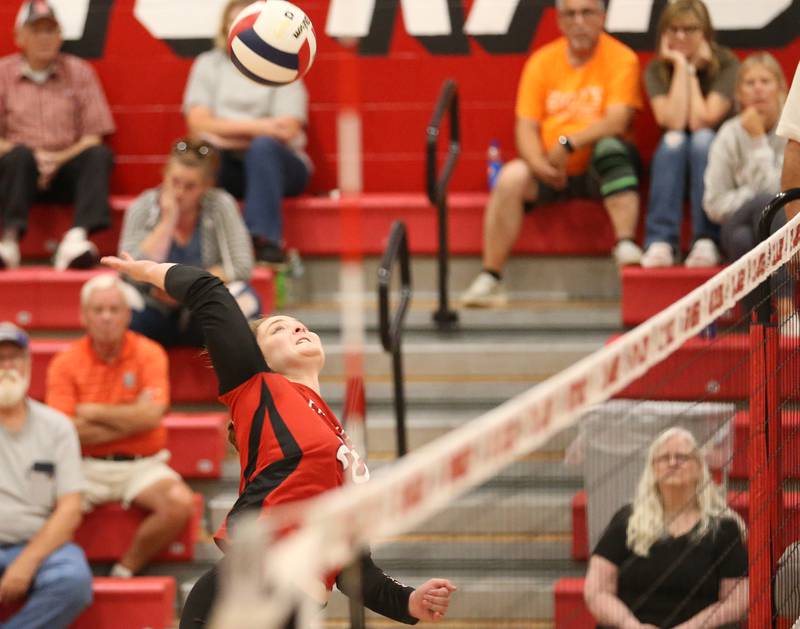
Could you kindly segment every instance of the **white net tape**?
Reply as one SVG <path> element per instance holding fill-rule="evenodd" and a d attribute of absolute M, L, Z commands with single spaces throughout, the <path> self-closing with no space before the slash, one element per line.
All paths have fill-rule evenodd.
<path fill-rule="evenodd" d="M 352 560 L 362 547 L 410 530 L 452 502 L 458 496 L 488 480 L 513 461 L 546 443 L 555 434 L 574 424 L 588 409 L 612 397 L 707 327 L 800 251 L 800 216 L 796 217 L 764 242 L 680 300 L 601 349 L 531 389 L 378 471 L 367 484 L 345 486 L 302 503 L 274 510 L 261 526 L 283 527 L 288 522 L 300 527 L 293 535 L 270 546 L 265 561 L 267 573 L 275 569 L 281 583 L 293 580 L 308 593 L 312 582 Z M 234 625 L 222 623 L 215 626 L 227 628 Z"/>

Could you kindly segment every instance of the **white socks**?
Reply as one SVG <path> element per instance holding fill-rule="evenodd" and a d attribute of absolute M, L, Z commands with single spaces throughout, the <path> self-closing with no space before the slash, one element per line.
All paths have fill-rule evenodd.
<path fill-rule="evenodd" d="M 6 228 L 3 233 L 2 238 L 2 242 L 13 243 L 17 243 L 18 239 L 18 235 L 17 231 L 13 228 Z"/>
<path fill-rule="evenodd" d="M 80 227 L 73 227 L 64 234 L 63 240 L 86 240 L 88 236 L 87 229 Z"/>
<path fill-rule="evenodd" d="M 109 574 L 110 577 L 123 578 L 132 578 L 134 575 L 132 571 L 126 567 L 119 563 L 115 563 L 111 570 Z"/>

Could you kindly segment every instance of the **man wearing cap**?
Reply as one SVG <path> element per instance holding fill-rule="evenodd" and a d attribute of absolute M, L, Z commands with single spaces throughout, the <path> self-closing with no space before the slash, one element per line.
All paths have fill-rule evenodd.
<path fill-rule="evenodd" d="M 70 541 L 81 520 L 81 492 L 84 486 L 77 433 L 68 418 L 56 411 L 26 397 L 32 368 L 27 335 L 11 323 L 3 322 L 0 326 L 0 515 L 0 618 L 5 618 L 5 629 L 31 629 L 49 627 L 67 627 L 92 600 L 92 576 L 82 550 Z"/>
<path fill-rule="evenodd" d="M 125 506 L 132 504 L 148 512 L 124 554 L 111 569 L 111 576 L 126 578 L 137 573 L 184 529 L 193 511 L 193 493 L 168 464 L 169 453 L 166 449 L 166 430 L 161 421 L 169 403 L 168 359 L 160 345 L 128 329 L 131 317 L 131 306 L 142 305 L 140 292 L 111 273 L 94 276 L 81 289 L 81 318 L 87 334 L 53 359 L 48 369 L 46 403 L 71 417 L 77 429 L 84 457 L 83 468 L 87 483 L 84 508 L 117 500 Z"/>
<path fill-rule="evenodd" d="M 104 137 L 114 131 L 114 124 L 105 96 L 94 72 L 88 63 L 74 56 L 60 53 L 62 38 L 60 26 L 53 8 L 44 0 L 24 2 L 17 24 L 15 35 L 20 52 L 0 58 L 0 223 L 0 268 L 14 268 L 20 263 L 19 241 L 27 229 L 29 211 L 35 200 L 73 203 L 75 210 L 73 226 L 63 237 L 55 253 L 54 264 L 57 269 L 84 268 L 94 265 L 97 257 L 96 247 L 88 239 L 89 234 L 110 225 L 109 182 L 113 159 L 110 149 L 102 143 Z"/>

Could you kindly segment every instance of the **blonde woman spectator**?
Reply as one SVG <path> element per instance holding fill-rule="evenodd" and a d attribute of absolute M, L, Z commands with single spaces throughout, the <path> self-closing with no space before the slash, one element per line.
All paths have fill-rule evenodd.
<path fill-rule="evenodd" d="M 191 70 L 185 91 L 183 106 L 187 124 L 191 134 L 212 144 L 222 152 L 217 184 L 238 198 L 244 198 L 244 219 L 252 236 L 257 259 L 268 262 L 284 261 L 281 203 L 282 197 L 299 195 L 306 188 L 312 168 L 311 162 L 305 151 L 308 96 L 302 81 L 279 87 L 259 85 L 243 76 L 235 67 L 225 52 L 228 29 L 243 8 L 251 4 L 251 0 L 230 0 L 223 10 L 215 48 L 198 56 Z"/>
<path fill-rule="evenodd" d="M 699 0 L 675 0 L 666 6 L 658 22 L 658 55 L 647 67 L 644 78 L 647 92 L 656 121 L 664 133 L 653 157 L 645 240 L 646 251 L 642 259 L 642 267 L 664 267 L 674 264 L 678 250 L 686 184 L 688 174 L 693 244 L 684 264 L 693 267 L 713 266 L 719 262 L 719 228 L 709 220 L 703 210 L 704 178 L 710 145 L 714 137 L 714 131 L 730 114 L 733 102 L 738 60 L 730 50 L 717 46 L 707 7 Z"/>
<path fill-rule="evenodd" d="M 662 433 L 651 445 L 633 504 L 625 506 L 616 513 L 601 537 L 590 559 L 584 594 L 588 606 L 600 628 L 633 629 L 671 628 L 692 629 L 720 627 L 741 619 L 747 610 L 747 556 L 743 540 L 744 526 L 740 518 L 727 507 L 723 494 L 710 478 L 709 469 L 692 434 L 683 428 L 673 427 Z"/>

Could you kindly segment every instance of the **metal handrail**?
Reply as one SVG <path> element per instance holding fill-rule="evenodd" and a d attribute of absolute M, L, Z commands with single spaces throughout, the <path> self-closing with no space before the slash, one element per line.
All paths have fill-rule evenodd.
<path fill-rule="evenodd" d="M 772 222 L 777 212 L 783 209 L 785 205 L 800 198 L 800 188 L 794 188 L 777 194 L 763 210 L 758 225 L 758 243 L 762 242 L 770 236 Z M 768 278 L 753 291 L 754 300 L 756 304 L 755 310 L 758 323 L 769 323 L 772 315 L 772 301 L 770 297 L 770 280 Z"/>
<path fill-rule="evenodd" d="M 458 323 L 458 314 L 449 308 L 448 295 L 449 254 L 447 193 L 450 181 L 459 157 L 461 149 L 460 144 L 459 101 L 457 85 L 451 78 L 444 82 L 430 122 L 427 128 L 426 183 L 428 200 L 438 209 L 439 246 L 438 255 L 438 275 L 439 305 L 432 318 L 439 329 L 450 329 Z M 442 121 L 446 113 L 449 115 L 450 141 L 441 173 L 438 172 L 437 148 Z"/>
<path fill-rule="evenodd" d="M 388 243 L 378 270 L 378 281 L 380 333 L 383 348 L 392 354 L 394 389 L 394 398 L 397 438 L 397 454 L 402 457 L 407 451 L 406 428 L 405 422 L 406 408 L 403 379 L 402 350 L 402 337 L 404 322 L 412 295 L 410 260 L 406 227 L 402 221 L 395 221 L 392 226 Z M 397 261 L 400 268 L 400 299 L 393 317 L 390 317 L 389 291 L 391 286 L 392 272 Z"/>

